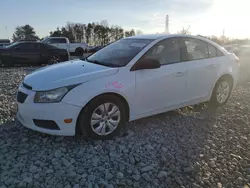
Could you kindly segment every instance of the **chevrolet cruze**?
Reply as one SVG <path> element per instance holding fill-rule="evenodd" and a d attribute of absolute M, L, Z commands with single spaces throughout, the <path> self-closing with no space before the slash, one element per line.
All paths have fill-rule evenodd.
<path fill-rule="evenodd" d="M 24 126 L 37 131 L 50 134 L 70 136 L 82 132 L 95 139 L 104 139 L 113 137 L 126 122 L 190 105 L 208 101 L 215 106 L 220 106 L 226 103 L 237 81 L 239 62 L 236 56 L 210 40 L 200 37 L 185 35 L 143 35 L 121 39 L 105 47 L 87 58 L 69 61 L 45 67 L 35 71 L 25 77 L 18 90 L 17 97 L 18 107 L 17 118 Z"/>

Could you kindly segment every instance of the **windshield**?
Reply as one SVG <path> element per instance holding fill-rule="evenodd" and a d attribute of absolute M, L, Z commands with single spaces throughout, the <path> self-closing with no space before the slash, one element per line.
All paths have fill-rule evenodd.
<path fill-rule="evenodd" d="M 46 43 L 49 39 L 49 37 L 45 37 L 44 39 L 39 42 L 43 43 Z"/>
<path fill-rule="evenodd" d="M 17 45 L 18 43 L 19 45 L 19 42 L 15 42 L 5 47 L 6 48 L 11 48 Z"/>
<path fill-rule="evenodd" d="M 115 42 L 103 48 L 87 58 L 86 60 L 94 63 L 98 63 L 103 65 L 106 66 L 115 66 L 119 67 L 127 65 L 140 51 L 153 41 L 154 40 L 146 39 L 122 39 L 120 40 Z"/>

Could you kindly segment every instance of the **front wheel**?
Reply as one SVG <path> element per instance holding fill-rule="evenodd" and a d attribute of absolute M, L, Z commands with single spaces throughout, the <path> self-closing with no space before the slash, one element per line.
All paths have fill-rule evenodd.
<path fill-rule="evenodd" d="M 123 103 L 118 97 L 110 95 L 111 96 L 101 96 L 91 101 L 81 113 L 79 117 L 79 120 L 78 125 L 83 132 L 86 132 L 88 137 L 95 139 L 102 140 L 109 139 L 115 136 L 119 133 L 120 129 L 125 123 L 126 121 L 125 108 Z"/>
<path fill-rule="evenodd" d="M 232 88 L 232 84 L 233 85 L 230 79 L 226 78 L 221 78 L 216 84 L 211 98 L 210 103 L 213 106 L 221 106 L 225 104 L 228 100 L 230 96 Z"/>

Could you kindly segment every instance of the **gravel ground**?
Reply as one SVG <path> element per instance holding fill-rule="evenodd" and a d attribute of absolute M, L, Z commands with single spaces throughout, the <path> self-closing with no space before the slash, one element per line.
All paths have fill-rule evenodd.
<path fill-rule="evenodd" d="M 84 187 L 92 188 L 133 187 L 159 187 L 191 187 L 198 188 L 202 187 L 225 188 L 235 187 L 246 188 L 250 187 L 250 127 L 249 123 L 250 103 L 249 95 L 250 91 L 250 66 L 245 59 L 241 67 L 240 81 L 227 105 L 214 111 L 209 109 L 205 105 L 173 111 L 129 123 L 130 128 L 128 136 L 106 141 L 93 141 L 78 137 L 59 137 L 46 135 L 29 130 L 20 125 L 14 118 L 15 112 L 15 94 L 17 87 L 27 72 L 26 68 L 8 68 L 0 70 L 0 125 L 0 151 L 0 187 L 59 187 L 75 188 Z"/>

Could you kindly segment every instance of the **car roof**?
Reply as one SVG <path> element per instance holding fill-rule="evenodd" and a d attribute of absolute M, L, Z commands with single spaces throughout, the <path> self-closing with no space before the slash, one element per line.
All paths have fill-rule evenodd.
<path fill-rule="evenodd" d="M 205 37 L 199 36 L 190 35 L 184 34 L 147 34 L 145 35 L 140 35 L 124 38 L 127 39 L 148 39 L 155 40 L 162 39 L 162 40 L 164 39 L 178 37 L 184 37 L 197 39 L 202 40 L 211 44 L 222 50 L 223 50 L 221 46 Z"/>
<path fill-rule="evenodd" d="M 66 39 L 68 38 L 66 37 L 48 37 L 46 38 L 55 39 L 63 39 L 61 38 Z"/>
<path fill-rule="evenodd" d="M 39 43 L 41 42 L 35 41 L 16 41 L 19 43 Z"/>
<path fill-rule="evenodd" d="M 188 37 L 202 39 L 206 39 L 203 37 L 198 36 L 183 34 L 148 34 L 144 35 L 140 35 L 129 37 L 126 38 L 137 39 L 152 39 L 154 40 L 162 38 L 166 38 L 181 37 Z"/>

